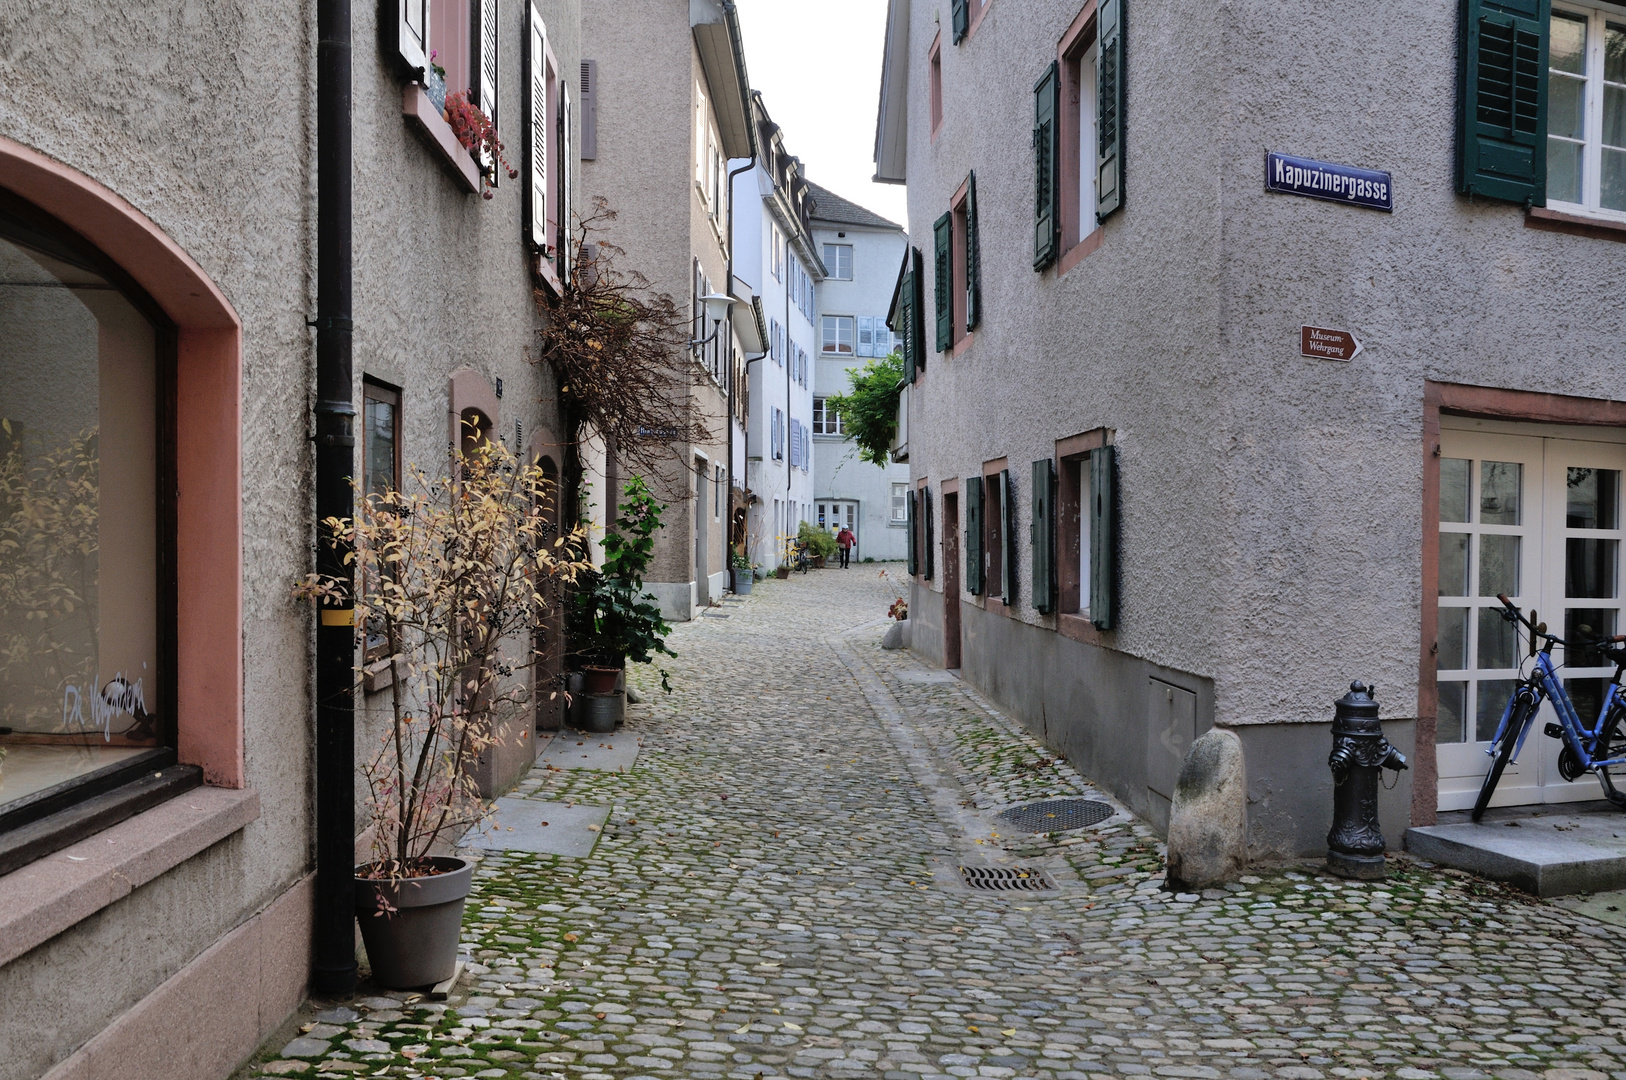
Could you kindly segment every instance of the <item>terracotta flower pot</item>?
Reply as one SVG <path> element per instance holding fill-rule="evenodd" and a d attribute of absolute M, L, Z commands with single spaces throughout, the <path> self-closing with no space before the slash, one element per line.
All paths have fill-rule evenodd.
<path fill-rule="evenodd" d="M 355 907 L 374 981 L 385 988 L 410 989 L 433 985 L 451 977 L 455 970 L 464 904 L 471 888 L 473 862 L 456 856 L 429 860 L 441 873 L 430 876 L 389 881 L 366 878 L 358 874 L 355 881 Z M 380 914 L 380 896 L 396 910 Z"/>
<path fill-rule="evenodd" d="M 788 579 L 790 572 L 790 567 L 781 565 L 775 569 L 775 574 L 776 578 L 781 580 Z"/>
<path fill-rule="evenodd" d="M 621 669 L 612 667 L 584 666 L 582 693 L 587 694 L 607 694 L 615 692 L 617 678 Z"/>

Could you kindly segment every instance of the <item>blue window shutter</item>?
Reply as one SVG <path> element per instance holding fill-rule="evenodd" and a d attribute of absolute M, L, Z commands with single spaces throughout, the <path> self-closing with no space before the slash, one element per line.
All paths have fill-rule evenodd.
<path fill-rule="evenodd" d="M 1103 221 L 1122 206 L 1124 177 L 1125 79 L 1124 0 L 1101 0 L 1098 10 L 1097 63 L 1097 221 Z"/>
<path fill-rule="evenodd" d="M 1458 192 L 1530 206 L 1546 204 L 1547 98 L 1550 0 L 1462 0 L 1459 11 L 1456 184 Z"/>
<path fill-rule="evenodd" d="M 977 476 L 965 479 L 965 551 L 966 555 L 965 578 L 967 591 L 974 595 L 981 595 L 983 591 L 982 531 L 983 527 L 983 477 Z"/>
<path fill-rule="evenodd" d="M 1055 607 L 1054 526 L 1053 502 L 1055 491 L 1055 473 L 1052 459 L 1043 459 L 1032 462 L 1031 524 L 1030 528 L 1032 604 L 1039 613 L 1052 613 Z"/>
<path fill-rule="evenodd" d="M 946 352 L 953 344 L 952 279 L 951 252 L 952 215 L 946 212 L 934 223 L 935 267 L 934 287 L 936 310 L 936 347 L 938 352 Z"/>
<path fill-rule="evenodd" d="M 1114 445 L 1107 445 L 1091 452 L 1089 460 L 1091 472 L 1091 587 L 1089 608 L 1092 622 L 1099 630 L 1112 630 L 1116 624 L 1117 600 L 1117 475 Z"/>

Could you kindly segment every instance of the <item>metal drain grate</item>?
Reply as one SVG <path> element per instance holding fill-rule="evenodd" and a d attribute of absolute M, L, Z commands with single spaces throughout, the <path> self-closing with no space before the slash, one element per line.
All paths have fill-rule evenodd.
<path fill-rule="evenodd" d="M 1097 824 L 1113 816 L 1116 810 L 1107 803 L 1079 798 L 1042 801 L 1012 808 L 999 815 L 999 820 L 1012 828 L 1032 833 L 1044 833 L 1077 829 Z"/>
<path fill-rule="evenodd" d="M 1055 881 L 1044 871 L 1038 868 L 1020 867 L 960 866 L 959 871 L 965 885 L 970 889 L 981 891 L 1053 891 L 1057 889 Z"/>

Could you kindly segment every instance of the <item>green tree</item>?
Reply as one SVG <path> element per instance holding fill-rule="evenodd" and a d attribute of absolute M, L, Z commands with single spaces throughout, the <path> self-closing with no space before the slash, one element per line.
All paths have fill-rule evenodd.
<path fill-rule="evenodd" d="M 863 460 L 879 466 L 888 465 L 897 425 L 897 412 L 903 385 L 903 360 L 901 352 L 894 351 L 886 357 L 871 360 L 862 367 L 848 370 L 849 392 L 828 397 L 825 407 L 840 417 L 847 433 L 852 436 Z"/>

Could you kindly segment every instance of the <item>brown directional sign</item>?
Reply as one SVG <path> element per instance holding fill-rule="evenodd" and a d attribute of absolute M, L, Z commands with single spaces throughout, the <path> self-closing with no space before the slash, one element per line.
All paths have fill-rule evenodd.
<path fill-rule="evenodd" d="M 1350 331 L 1303 325 L 1301 329 L 1300 351 L 1303 356 L 1332 360 L 1347 361 L 1354 359 L 1363 349 L 1362 344 Z"/>

